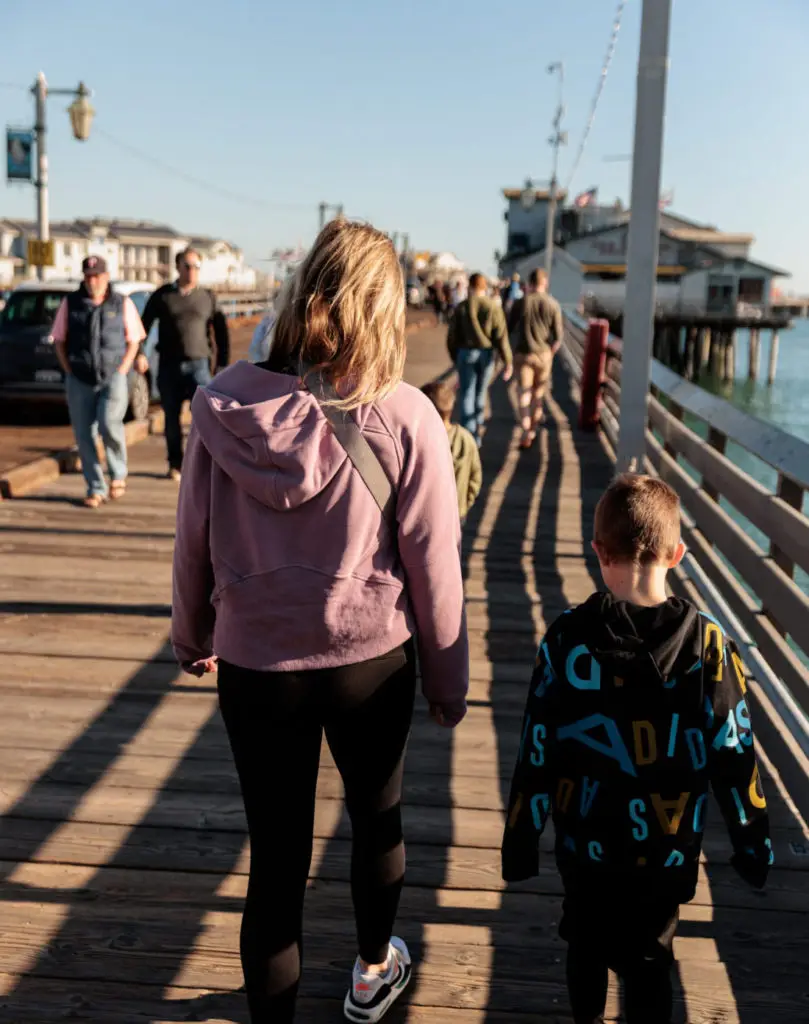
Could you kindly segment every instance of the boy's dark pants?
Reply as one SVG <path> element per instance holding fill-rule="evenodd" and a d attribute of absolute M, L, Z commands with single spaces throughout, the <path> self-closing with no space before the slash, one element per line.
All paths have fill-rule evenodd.
<path fill-rule="evenodd" d="M 679 902 L 665 892 L 604 886 L 597 889 L 579 884 L 567 885 L 559 934 L 568 944 L 567 981 L 575 1024 L 600 1024 L 605 1010 L 608 985 L 608 969 L 613 970 L 623 982 L 626 1024 L 670 1024 L 672 1015 L 672 970 L 674 961 L 672 945 L 679 918 Z"/>

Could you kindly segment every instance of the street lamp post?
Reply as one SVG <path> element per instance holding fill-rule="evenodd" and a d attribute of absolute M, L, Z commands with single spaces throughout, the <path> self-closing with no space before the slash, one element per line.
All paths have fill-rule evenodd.
<path fill-rule="evenodd" d="M 567 143 L 567 133 L 561 130 L 561 124 L 565 111 L 563 99 L 564 77 L 564 66 L 562 62 L 556 62 L 548 66 L 548 74 L 559 73 L 559 100 L 553 124 L 554 133 L 549 140 L 554 152 L 546 228 L 545 267 L 549 287 L 552 272 L 557 202 L 559 149 Z"/>
<path fill-rule="evenodd" d="M 555 224 L 558 201 L 558 169 L 560 148 L 568 143 L 568 133 L 562 130 L 561 125 L 565 112 L 563 99 L 564 79 L 564 66 L 562 62 L 553 62 L 547 69 L 549 74 L 559 74 L 559 94 L 558 103 L 553 123 L 554 132 L 548 140 L 553 149 L 552 175 L 550 180 L 546 222 L 545 253 L 545 267 L 549 285 L 552 272 L 553 256 L 555 240 Z M 535 184 L 529 177 L 521 194 L 521 202 L 524 209 L 531 209 L 536 202 Z"/>
<path fill-rule="evenodd" d="M 55 95 L 72 96 L 74 101 L 68 109 L 74 137 L 81 142 L 88 139 L 95 111 L 89 101 L 90 92 L 81 81 L 76 89 L 49 89 L 44 74 L 40 72 L 31 91 L 35 98 L 35 135 L 37 151 L 37 174 L 35 185 L 37 192 L 37 229 L 40 242 L 48 242 L 49 236 L 47 136 L 46 103 L 48 96 Z M 39 265 L 38 270 L 39 279 L 44 280 L 45 265 Z"/>
<path fill-rule="evenodd" d="M 659 244 L 660 188 L 664 130 L 671 0 L 644 0 L 637 79 L 636 113 L 632 179 L 631 214 L 628 234 L 626 295 L 624 308 L 623 349 L 619 434 L 617 458 L 619 469 L 626 471 L 634 462 L 641 471 L 646 447 L 647 401 L 650 379 L 650 368 Z"/>
<path fill-rule="evenodd" d="M 334 210 L 337 218 L 338 219 L 343 217 L 343 204 L 329 204 L 322 201 L 319 205 L 319 229 L 322 230 L 326 222 L 327 212 L 330 210 Z"/>

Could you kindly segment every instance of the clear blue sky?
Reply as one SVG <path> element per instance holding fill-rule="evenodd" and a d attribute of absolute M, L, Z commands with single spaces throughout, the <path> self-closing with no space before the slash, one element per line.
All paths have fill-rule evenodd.
<path fill-rule="evenodd" d="M 230 1 L 108 3 L 98 6 L 42 1 L 4 4 L 1 83 L 30 84 L 41 68 L 53 87 L 73 86 L 81 77 L 95 92 L 98 128 L 220 187 L 271 204 L 266 208 L 229 201 L 134 158 L 98 133 L 85 145 L 72 141 L 62 99 L 49 100 L 52 218 L 97 214 L 159 219 L 186 231 L 224 236 L 242 245 L 251 259 L 314 237 L 318 201 L 343 202 L 349 215 L 368 218 L 387 231 L 406 231 L 417 248 L 450 249 L 472 265 L 491 268 L 493 251 L 504 243 L 502 186 L 520 186 L 527 175 L 549 176 L 549 134 L 556 93 L 545 67 L 551 60 L 566 60 L 569 148 L 563 155 L 562 178 L 570 167 L 595 89 L 615 12 L 615 0 L 564 0 L 499 8 L 488 0 L 410 0 L 408 4 L 379 0 Z M 809 290 L 809 268 L 803 247 L 807 228 L 809 5 L 803 0 L 675 0 L 663 186 L 675 189 L 674 212 L 758 237 L 753 253 L 794 273 L 789 287 Z M 631 151 L 641 0 L 630 0 L 599 114 L 574 190 L 599 184 L 602 198 L 628 197 L 630 164 L 603 162 L 603 157 Z M 23 92 L 0 87 L 0 120 L 22 126 L 32 120 L 30 98 Z M 34 190 L 19 186 L 0 192 L 0 216 L 33 216 Z"/>

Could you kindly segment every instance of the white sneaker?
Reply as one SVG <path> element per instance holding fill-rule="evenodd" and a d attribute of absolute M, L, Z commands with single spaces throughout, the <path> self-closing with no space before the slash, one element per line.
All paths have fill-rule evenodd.
<path fill-rule="evenodd" d="M 355 962 L 351 988 L 347 994 L 344 1003 L 344 1015 L 347 1020 L 361 1024 L 372 1024 L 382 1018 L 405 989 L 411 978 L 412 971 L 411 958 L 405 942 L 400 938 L 392 937 L 389 947 L 389 970 L 383 974 L 373 973 L 364 973 L 361 969 L 359 959 Z"/>

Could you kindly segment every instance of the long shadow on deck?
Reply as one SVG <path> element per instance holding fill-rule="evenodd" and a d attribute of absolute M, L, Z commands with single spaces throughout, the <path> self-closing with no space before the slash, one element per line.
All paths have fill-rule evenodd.
<path fill-rule="evenodd" d="M 554 554 L 558 520 L 561 473 L 558 429 L 551 421 L 539 445 L 527 452 L 511 454 L 515 419 L 506 388 L 500 382 L 491 390 L 492 418 L 483 449 L 484 476 L 488 490 L 480 498 L 471 521 L 465 551 L 465 570 L 469 576 L 470 543 L 477 533 L 488 500 L 499 505 L 488 537 L 479 537 L 475 554 L 484 557 L 488 627 L 482 639 L 492 670 L 490 701 L 496 748 L 495 770 L 499 772 L 501 806 L 506 807 L 510 780 L 517 753 L 522 712 L 537 647 L 537 610 L 547 622 L 566 608 L 563 580 Z M 545 887 L 547 878 L 539 883 L 523 888 L 517 935 L 499 923 L 497 910 L 490 913 L 492 952 L 487 1021 L 518 1020 L 555 1015 L 562 1009 L 564 978 L 560 964 L 553 920 L 559 904 L 558 886 Z M 530 519 L 538 512 L 537 540 L 524 541 Z M 539 602 L 527 589 L 534 578 Z M 543 979 L 539 985 L 526 985 L 527 977 Z M 501 833 L 491 837 L 493 847 L 500 843 Z M 493 855 L 499 874 L 499 856 Z M 547 446 L 548 458 L 539 454 Z M 513 460 L 501 474 L 508 459 Z"/>

